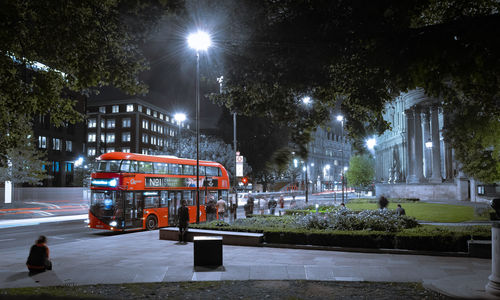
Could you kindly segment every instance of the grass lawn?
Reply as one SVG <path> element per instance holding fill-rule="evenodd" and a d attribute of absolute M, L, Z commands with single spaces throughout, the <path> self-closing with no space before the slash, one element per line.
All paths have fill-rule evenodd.
<path fill-rule="evenodd" d="M 474 207 L 455 205 L 431 203 L 417 202 L 409 202 L 407 203 L 400 203 L 405 210 L 407 215 L 414 217 L 418 220 L 436 222 L 457 222 L 472 221 L 489 220 L 488 216 L 479 216 L 474 214 Z M 349 209 L 359 211 L 357 210 L 378 209 L 377 203 L 357 203 L 354 199 L 353 203 L 347 203 L 346 205 Z M 398 203 L 389 203 L 389 209 L 396 209 Z"/>

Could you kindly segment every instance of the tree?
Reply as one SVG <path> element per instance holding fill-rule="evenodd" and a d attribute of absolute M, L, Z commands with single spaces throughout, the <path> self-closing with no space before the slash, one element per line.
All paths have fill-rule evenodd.
<path fill-rule="evenodd" d="M 401 93 L 419 87 L 424 88 L 428 95 L 442 99 L 445 108 L 460 110 L 472 103 L 479 108 L 471 118 L 483 116 L 492 120 L 498 120 L 500 116 L 500 76 L 500 43 L 494 37 L 500 33 L 500 3 L 492 0 L 468 1 L 449 0 L 375 1 L 270 1 L 246 3 L 248 16 L 235 12 L 231 21 L 235 25 L 224 46 L 228 48 L 224 66 L 225 85 L 222 94 L 211 95 L 212 99 L 247 115 L 265 115 L 286 125 L 291 131 L 291 136 L 297 144 L 306 144 L 310 138 L 310 131 L 327 120 L 329 109 L 336 106 L 341 109 L 346 119 L 346 130 L 358 146 L 366 136 L 383 132 L 391 126 L 382 117 L 383 107 Z M 454 133 L 456 123 L 449 123 L 446 137 L 458 152 L 468 152 L 467 148 L 451 136 L 470 133 L 468 127 Z M 312 113 L 306 116 L 302 113 L 300 99 L 306 95 L 314 99 Z M 481 169 L 467 161 L 461 161 L 470 176 L 482 177 Z M 498 154 L 498 144 L 491 144 L 492 152 Z M 498 170 L 498 162 L 487 167 Z"/>
<path fill-rule="evenodd" d="M 265 190 L 267 189 L 267 185 L 272 184 L 280 174 L 278 170 L 283 168 L 288 162 L 291 151 L 288 147 L 290 140 L 290 134 L 288 129 L 274 122 L 270 118 L 262 117 L 251 117 L 238 115 L 237 142 L 238 144 L 237 149 L 247 158 L 248 162 L 252 167 L 252 171 L 250 175 L 254 180 L 253 182 L 263 184 Z M 232 121 L 231 115 L 227 112 L 223 112 L 219 120 L 218 125 L 221 129 L 221 134 L 225 142 L 229 143 L 233 140 Z"/>
<path fill-rule="evenodd" d="M 74 109 L 75 102 L 68 97 L 67 90 L 87 94 L 102 86 L 112 85 L 131 94 L 144 93 L 147 89 L 139 76 L 148 66 L 140 47 L 149 32 L 163 15 L 176 10 L 181 6 L 175 1 L 96 1 L 22 1 L 8 0 L 0 2 L 0 159 L 5 159 L 7 151 L 15 151 L 15 142 L 27 134 L 16 129 L 16 120 L 21 118 L 30 120 L 33 116 L 50 114 L 52 124 L 59 125 L 66 121 L 73 123 L 82 120 L 82 116 Z"/>
<path fill-rule="evenodd" d="M 349 168 L 345 174 L 348 184 L 351 186 L 363 189 L 373 184 L 375 175 L 374 160 L 369 155 L 365 154 L 366 155 L 355 155 L 350 158 Z"/>
<path fill-rule="evenodd" d="M 234 176 L 235 165 L 236 161 L 231 145 L 226 144 L 219 138 L 212 136 L 200 135 L 199 154 L 199 160 L 208 160 L 217 162 L 223 165 L 226 169 L 230 178 Z M 196 159 L 196 136 L 191 136 L 189 137 L 181 138 L 177 143 L 172 143 L 169 147 L 165 147 L 159 154 L 163 154 L 170 155 L 175 154 L 179 157 L 194 159 Z M 246 161 L 244 163 L 244 170 L 245 174 L 251 173 L 252 169 Z M 179 150 L 179 142 L 180 140 L 180 153 Z"/>
<path fill-rule="evenodd" d="M 22 136 L 12 148 L 7 149 L 6 153 L 2 155 L 2 159 L 0 159 L 0 182 L 4 182 L 9 181 L 13 184 L 19 183 L 38 184 L 44 179 L 49 178 L 44 167 L 48 164 L 44 160 L 45 154 L 38 151 L 35 147 L 36 144 L 31 136 L 26 134 Z M 27 131 L 32 125 L 24 119 L 20 119 L 17 123 L 19 131 Z"/>

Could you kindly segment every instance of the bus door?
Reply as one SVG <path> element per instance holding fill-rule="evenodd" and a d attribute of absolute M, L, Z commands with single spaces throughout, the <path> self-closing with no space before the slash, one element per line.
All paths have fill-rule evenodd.
<path fill-rule="evenodd" d="M 176 226 L 177 224 L 177 211 L 180 205 L 180 202 L 182 198 L 182 195 L 180 191 L 169 191 L 168 198 L 168 225 L 171 226 Z"/>
<path fill-rule="evenodd" d="M 125 207 L 124 212 L 125 222 L 125 226 L 130 228 L 143 227 L 143 222 L 142 218 L 143 214 L 143 209 L 142 194 L 139 192 L 125 192 Z"/>

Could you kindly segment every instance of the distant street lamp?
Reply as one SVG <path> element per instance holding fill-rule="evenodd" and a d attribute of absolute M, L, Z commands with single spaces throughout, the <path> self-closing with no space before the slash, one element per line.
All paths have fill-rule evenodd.
<path fill-rule="evenodd" d="M 178 155 L 180 158 L 181 154 L 181 125 L 186 119 L 186 115 L 183 113 L 177 113 L 173 116 L 176 121 L 178 125 L 179 130 L 178 133 Z"/>
<path fill-rule="evenodd" d="M 199 51 L 206 51 L 211 45 L 211 38 L 207 33 L 202 31 L 198 31 L 198 32 L 190 34 L 187 39 L 188 44 L 190 48 L 196 50 L 196 180 L 196 223 L 199 223 L 200 212 L 199 193 L 199 140 L 200 136 L 199 127 L 200 102 L 199 71 Z"/>
<path fill-rule="evenodd" d="M 311 98 L 308 96 L 306 96 L 302 98 L 302 102 L 307 105 L 308 104 L 311 102 Z"/>

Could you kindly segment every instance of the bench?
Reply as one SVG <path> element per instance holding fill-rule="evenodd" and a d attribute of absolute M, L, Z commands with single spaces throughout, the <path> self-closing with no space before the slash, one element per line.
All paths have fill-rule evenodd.
<path fill-rule="evenodd" d="M 492 256 L 492 244 L 491 240 L 468 240 L 467 242 L 468 246 L 468 250 L 469 256 L 473 257 L 482 258 L 491 258 Z"/>
<path fill-rule="evenodd" d="M 223 239 L 221 236 L 193 236 L 194 250 L 194 266 L 213 267 L 218 267 L 223 265 L 223 249 L 222 245 Z"/>
<path fill-rule="evenodd" d="M 195 229 L 189 228 L 186 233 L 186 237 L 187 241 L 193 241 L 193 236 L 221 236 L 223 239 L 223 244 L 228 245 L 251 246 L 261 246 L 263 238 L 263 234 L 261 233 L 236 232 L 232 231 L 221 231 L 213 230 Z M 177 241 L 179 238 L 179 232 L 177 227 L 168 227 L 159 229 L 159 240 L 172 240 Z"/>

